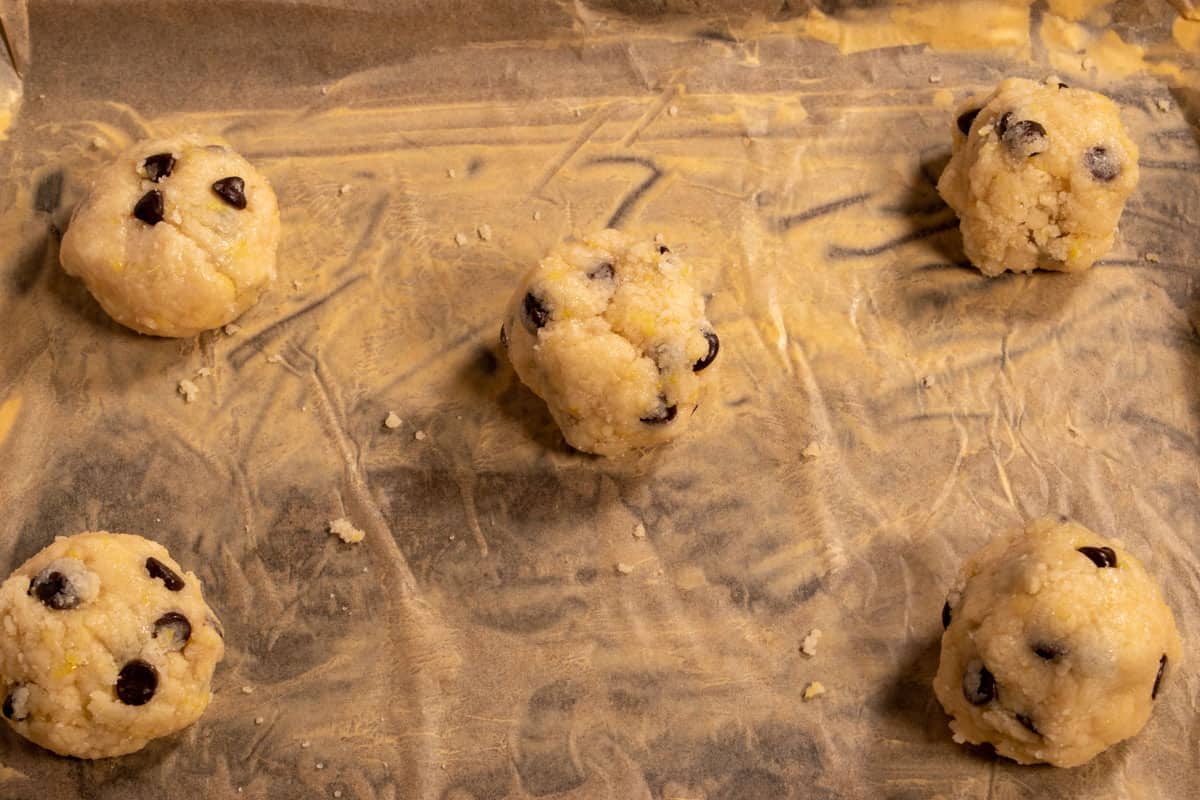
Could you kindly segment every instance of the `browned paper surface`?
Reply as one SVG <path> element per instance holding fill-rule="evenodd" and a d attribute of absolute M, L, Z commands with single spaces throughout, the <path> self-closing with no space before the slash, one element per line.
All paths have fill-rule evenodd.
<path fill-rule="evenodd" d="M 1074 771 L 1021 767 L 954 744 L 931 690 L 944 594 L 963 558 L 994 533 L 1046 512 L 1066 513 L 1137 552 L 1162 582 L 1186 643 L 1197 642 L 1200 379 L 1196 254 L 1199 23 L 1180 22 L 1167 0 L 921 3 L 685 2 L 250 2 L 32 3 L 29 61 L 0 121 L 0 508 L 0 572 L 6 573 L 57 535 L 104 527 L 155 537 L 201 577 L 228 634 L 213 705 L 198 725 L 123 759 L 86 763 L 49 755 L 0 726 L 0 798 L 252 797 L 641 799 L 1191 797 L 1200 770 L 1194 663 L 1183 666 L 1142 735 Z M 600 460 L 567 451 L 542 405 L 518 384 L 496 343 L 501 311 L 518 274 L 566 236 L 609 223 L 666 240 L 694 263 L 723 343 L 717 383 L 687 439 L 644 459 Z M 133 139 L 190 129 L 224 135 L 273 181 L 284 212 L 279 282 L 234 333 L 172 342 L 119 329 L 57 264 L 58 242 L 91 171 Z M 947 155 L 952 104 L 1006 75 L 1050 75 L 1113 95 L 1142 150 L 1142 177 L 1112 254 L 1087 274 L 984 277 L 965 267 L 953 218 L 932 187 Z M 349 547 L 324 530 L 343 515 L 368 532 L 364 544 Z M 813 627 L 825 633 L 811 659 L 798 646 Z M 186 377 L 201 390 L 190 405 L 175 390 Z M 811 680 L 829 692 L 803 702 Z"/>

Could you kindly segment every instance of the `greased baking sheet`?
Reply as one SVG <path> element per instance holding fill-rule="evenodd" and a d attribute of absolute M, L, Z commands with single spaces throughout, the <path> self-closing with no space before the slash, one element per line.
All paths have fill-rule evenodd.
<path fill-rule="evenodd" d="M 316 797 L 463 800 L 514 798 L 705 800 L 859 797 L 900 798 L 1191 797 L 1200 769 L 1195 663 L 1176 672 L 1144 733 L 1077 770 L 1022 767 L 955 744 L 932 691 L 944 594 L 963 558 L 994 534 L 1045 512 L 1066 513 L 1134 550 L 1161 581 L 1186 643 L 1198 641 L 1200 477 L 1200 306 L 1196 288 L 1200 29 L 1163 0 L 924 3 L 649 1 L 34 3 L 8 1 L 0 9 L 19 70 L 0 79 L 0 321 L 0 568 L 6 573 L 58 535 L 104 528 L 155 537 L 200 577 L 228 635 L 211 708 L 196 726 L 125 758 L 88 763 L 52 756 L 0 726 L 0 796 L 7 798 Z M 716 380 L 687 439 L 641 459 L 605 460 L 568 452 L 543 406 L 515 378 L 496 342 L 503 306 L 519 274 L 563 238 L 607 223 L 664 240 L 693 263 L 723 343 Z M 279 281 L 236 331 L 177 341 L 137 336 L 115 325 L 57 264 L 58 242 L 91 171 L 136 138 L 192 130 L 224 135 L 272 180 L 284 211 Z M 1142 179 L 1111 255 L 1087 273 L 983 277 L 964 262 L 954 219 L 933 188 L 947 153 L 953 105 L 1007 75 L 1049 76 L 1114 96 L 1142 152 Z M 327 534 L 328 521 L 345 515 L 368 534 L 356 547 Z M 824 632 L 811 658 L 799 646 L 814 627 Z M 200 387 L 190 404 L 176 390 L 183 378 Z M 801 700 L 813 680 L 828 692 Z"/>

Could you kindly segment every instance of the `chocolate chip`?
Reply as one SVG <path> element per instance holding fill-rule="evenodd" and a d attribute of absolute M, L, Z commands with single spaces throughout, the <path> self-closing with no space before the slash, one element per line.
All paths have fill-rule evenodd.
<path fill-rule="evenodd" d="M 546 325 L 550 318 L 550 312 L 540 299 L 531 292 L 527 292 L 523 302 L 523 321 L 527 329 L 532 333 Z"/>
<path fill-rule="evenodd" d="M 57 570 L 46 568 L 31 580 L 27 595 L 33 595 L 44 605 L 53 610 L 67 610 L 79 606 L 82 601 L 77 588 L 73 584 L 67 575 Z"/>
<path fill-rule="evenodd" d="M 996 131 L 1001 137 L 1005 134 L 1014 115 L 1011 111 L 1003 114 L 995 124 Z"/>
<path fill-rule="evenodd" d="M 159 638 L 160 634 L 169 634 L 172 638 L 168 649 L 174 651 L 182 649 L 190 639 L 192 627 L 187 618 L 179 612 L 168 612 L 155 621 L 152 637 Z"/>
<path fill-rule="evenodd" d="M 500 342 L 503 348 L 507 350 L 509 346 L 509 340 L 505 325 L 502 324 L 499 336 Z"/>
<path fill-rule="evenodd" d="M 697 372 L 701 371 L 711 365 L 717 356 L 719 351 L 720 345 L 719 339 L 715 331 L 707 330 L 702 332 L 708 343 L 708 350 L 705 356 L 693 364 L 693 371 Z"/>
<path fill-rule="evenodd" d="M 975 659 L 968 663 L 962 682 L 962 688 L 964 696 L 971 705 L 983 705 L 994 699 L 996 692 L 994 677 L 979 659 Z"/>
<path fill-rule="evenodd" d="M 981 109 L 976 108 L 967 111 L 961 114 L 957 119 L 957 128 L 965 135 L 969 135 L 970 130 Z"/>
<path fill-rule="evenodd" d="M 1070 89 L 1069 85 L 1063 82 L 1059 81 L 1058 84 L 1058 89 L 1062 90 L 1063 89 Z"/>
<path fill-rule="evenodd" d="M 952 610 L 948 600 L 943 605 L 941 617 L 944 630 L 947 629 L 951 623 L 952 619 Z"/>
<path fill-rule="evenodd" d="M 148 557 L 145 563 L 145 567 L 147 572 L 151 578 L 158 579 L 162 581 L 167 589 L 173 592 L 177 592 L 183 589 L 185 585 L 184 580 L 175 572 L 160 561 L 153 557 Z"/>
<path fill-rule="evenodd" d="M 1119 159 L 1104 146 L 1095 146 L 1084 152 L 1084 164 L 1094 178 L 1101 182 L 1110 182 L 1117 178 L 1122 172 L 1122 167 Z"/>
<path fill-rule="evenodd" d="M 1040 733 L 1030 718 L 1022 714 L 1016 714 L 1015 716 L 1018 722 L 1034 734 L 1040 736 Z"/>
<path fill-rule="evenodd" d="M 245 187 L 244 181 L 241 177 L 231 176 L 217 181 L 212 184 L 212 190 L 228 204 L 237 209 L 241 210 L 246 208 L 247 203 L 244 191 Z"/>
<path fill-rule="evenodd" d="M 658 250 L 659 254 L 664 254 L 662 255 L 668 254 L 672 251 L 665 245 L 659 245 Z"/>
<path fill-rule="evenodd" d="M 1100 547 L 1085 546 L 1077 548 L 1077 551 L 1089 558 L 1098 568 L 1113 568 L 1117 567 L 1117 557 L 1112 548 L 1106 546 Z"/>
<path fill-rule="evenodd" d="M 157 671 L 148 663 L 138 658 L 125 664 L 118 676 L 116 684 L 116 693 L 118 698 L 123 704 L 131 706 L 140 706 L 150 701 L 156 692 L 158 681 Z"/>
<path fill-rule="evenodd" d="M 158 183 L 163 179 L 170 176 L 176 163 L 176 160 L 171 153 L 161 153 L 149 156 L 144 160 L 143 165 L 148 179 L 153 182 Z"/>
<path fill-rule="evenodd" d="M 1160 659 L 1157 673 L 1152 690 L 1152 700 L 1156 699 L 1160 689 L 1164 674 L 1168 661 L 1166 654 L 1163 654 Z"/>
<path fill-rule="evenodd" d="M 677 405 L 666 405 L 666 398 L 660 396 L 661 405 L 654 413 L 648 416 L 640 418 L 640 421 L 646 424 L 653 425 L 665 424 L 671 422 L 677 415 Z"/>
<path fill-rule="evenodd" d="M 613 263 L 605 262 L 590 270 L 587 277 L 592 280 L 600 280 L 609 281 L 613 279 L 615 273 Z"/>
<path fill-rule="evenodd" d="M 1028 158 L 1046 151 L 1049 145 L 1046 129 L 1038 122 L 1030 120 L 1020 120 L 1007 125 L 1005 130 L 1001 135 L 1003 143 L 1014 156 Z"/>
<path fill-rule="evenodd" d="M 132 214 L 141 221 L 152 226 L 162 221 L 164 214 L 164 204 L 162 194 L 157 190 L 150 190 L 143 195 L 136 204 Z"/>
<path fill-rule="evenodd" d="M 4 717 L 15 722 L 24 721 L 28 716 L 28 688 L 21 684 L 15 684 L 8 691 L 3 702 L 2 711 Z"/>
<path fill-rule="evenodd" d="M 1036 655 L 1045 660 L 1049 661 L 1053 661 L 1067 654 L 1067 650 L 1062 644 L 1038 642 L 1034 644 L 1032 648 Z"/>

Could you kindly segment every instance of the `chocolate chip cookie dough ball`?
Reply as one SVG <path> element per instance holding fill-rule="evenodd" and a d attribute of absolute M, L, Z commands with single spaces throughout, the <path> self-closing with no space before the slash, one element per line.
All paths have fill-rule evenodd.
<path fill-rule="evenodd" d="M 704 301 L 690 283 L 691 268 L 664 245 L 631 239 L 621 232 L 606 229 L 552 252 L 527 274 L 513 295 L 500 337 L 520 379 L 545 401 L 568 443 L 579 450 L 609 456 L 661 444 L 682 434 L 699 402 L 702 384 L 719 351 L 719 338 L 705 316 Z"/>
<path fill-rule="evenodd" d="M 996 276 L 1007 270 L 1024 273 L 1039 268 L 1072 272 L 1086 269 L 1111 248 L 1123 206 L 1138 182 L 1138 149 L 1122 127 L 1117 106 L 1106 97 L 1086 90 L 1070 88 L 1053 79 L 1046 83 L 1008 78 L 989 96 L 960 107 L 953 129 L 953 155 L 938 184 L 940 194 L 959 216 L 966 255 L 985 275 Z"/>
<path fill-rule="evenodd" d="M 1154 581 L 1135 557 L 1080 525 L 1050 516 L 991 542 L 969 560 L 943 611 L 944 635 L 934 689 L 951 720 L 956 742 L 992 743 L 999 753 L 1022 763 L 1046 762 L 1065 767 L 1080 765 L 1110 746 L 1139 733 L 1181 661 L 1181 646 L 1173 617 Z"/>
<path fill-rule="evenodd" d="M 141 142 L 129 149 L 97 176 L 87 197 L 77 207 L 61 246 L 61 261 L 66 272 L 81 278 L 102 307 L 119 323 L 145 334 L 183 338 L 230 323 L 255 303 L 276 275 L 275 261 L 280 229 L 276 199 L 270 184 L 244 159 L 219 140 L 189 135 L 171 139 Z"/>
<path fill-rule="evenodd" d="M 20 735 L 56 753 L 83 758 L 100 758 L 136 752 L 153 739 L 171 734 L 197 721 L 210 701 L 210 677 L 225 652 L 218 621 L 204 601 L 197 577 L 182 570 L 161 545 L 134 535 L 94 532 L 60 537 L 20 567 L 0 587 L 0 686 L 3 716 Z"/>

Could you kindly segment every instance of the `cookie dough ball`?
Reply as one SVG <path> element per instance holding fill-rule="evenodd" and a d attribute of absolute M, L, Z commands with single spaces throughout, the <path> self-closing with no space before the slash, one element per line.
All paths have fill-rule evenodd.
<path fill-rule="evenodd" d="M 230 323 L 254 304 L 276 275 L 275 261 L 280 229 L 276 197 L 266 178 L 220 140 L 189 135 L 171 139 L 141 142 L 129 149 L 97 176 L 87 197 L 77 207 L 61 246 L 61 262 L 66 272 L 81 278 L 101 306 L 119 323 L 145 334 L 183 338 Z"/>
<path fill-rule="evenodd" d="M 934 689 L 951 720 L 956 742 L 992 743 L 999 753 L 1022 763 L 1046 762 L 1065 767 L 1082 764 L 1110 746 L 1140 732 L 1182 656 L 1173 615 L 1141 563 L 1121 547 L 1064 518 L 1047 517 L 989 543 L 968 562 L 943 611 L 944 635 Z"/>
<path fill-rule="evenodd" d="M 199 580 L 181 568 L 161 545 L 134 535 L 94 532 L 59 538 L 16 570 L 0 587 L 0 689 L 3 693 L 3 716 L 20 735 L 59 754 L 87 758 L 110 757 L 135 752 L 152 740 L 176 732 L 196 721 L 211 701 L 210 678 L 224 651 L 220 623 L 204 601 Z"/>
<path fill-rule="evenodd" d="M 960 108 L 953 128 L 953 155 L 938 184 L 938 191 L 959 216 L 966 255 L 985 275 L 996 276 L 1007 270 L 1024 273 L 1039 268 L 1072 272 L 1086 269 L 1110 249 L 1125 202 L 1138 182 L 1138 149 L 1122 127 L 1117 106 L 1104 96 L 1089 91 L 1070 88 L 1054 79 L 1044 83 L 1008 78 L 987 99 L 973 100 Z"/>
<path fill-rule="evenodd" d="M 526 275 L 514 294 L 501 330 L 501 339 L 520 379 L 545 401 L 569 444 L 580 450 L 607 456 L 660 444 L 681 435 L 699 402 L 702 383 L 719 350 L 719 338 L 705 316 L 703 300 L 690 283 L 691 268 L 664 245 L 632 239 L 619 231 L 605 229 L 551 253 Z"/>

